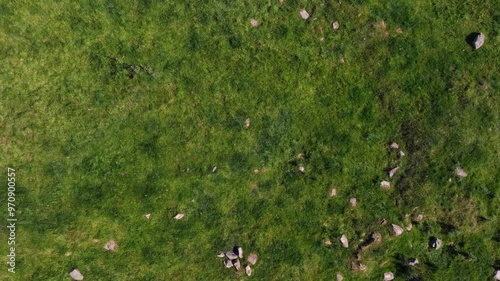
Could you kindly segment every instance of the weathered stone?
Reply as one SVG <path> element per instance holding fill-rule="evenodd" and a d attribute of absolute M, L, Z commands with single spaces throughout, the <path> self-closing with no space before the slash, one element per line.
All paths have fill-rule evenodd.
<path fill-rule="evenodd" d="M 414 266 L 419 264 L 419 263 L 418 259 L 414 258 L 410 258 L 408 261 L 408 265 L 410 266 Z"/>
<path fill-rule="evenodd" d="M 338 30 L 340 26 L 338 22 L 336 20 L 332 25 L 332 26 L 334 30 Z"/>
<path fill-rule="evenodd" d="M 391 142 L 390 147 L 392 149 L 398 149 L 399 147 L 399 145 L 395 142 Z"/>
<path fill-rule="evenodd" d="M 350 200 L 349 201 L 352 207 L 356 207 L 357 205 L 357 199 L 355 198 L 350 198 Z"/>
<path fill-rule="evenodd" d="M 233 266 L 233 262 L 229 259 L 225 259 L 224 262 L 225 267 L 227 268 L 231 268 Z"/>
<path fill-rule="evenodd" d="M 174 219 L 179 220 L 183 218 L 184 218 L 185 214 L 181 213 L 178 213 L 174 218 Z"/>
<path fill-rule="evenodd" d="M 113 240 L 108 241 L 105 245 L 104 248 L 109 251 L 116 252 L 117 250 L 117 243 Z"/>
<path fill-rule="evenodd" d="M 412 223 L 409 223 L 407 227 L 406 226 L 407 231 L 411 231 L 412 229 Z"/>
<path fill-rule="evenodd" d="M 343 247 L 348 248 L 349 245 L 347 237 L 343 234 L 340 239 L 340 241 Z"/>
<path fill-rule="evenodd" d="M 442 241 L 436 237 L 432 236 L 431 238 L 430 236 L 429 243 L 429 247 L 437 250 L 438 249 L 441 247 L 442 243 Z"/>
<path fill-rule="evenodd" d="M 485 39 L 485 37 L 483 33 L 479 33 L 474 39 L 473 43 L 474 45 L 474 49 L 476 49 L 476 50 L 483 46 Z"/>
<path fill-rule="evenodd" d="M 238 255 L 231 251 L 229 251 L 225 253 L 226 257 L 231 260 L 234 260 L 238 258 Z"/>
<path fill-rule="evenodd" d="M 333 197 L 337 195 L 337 189 L 336 188 L 332 188 L 330 195 L 330 197 Z"/>
<path fill-rule="evenodd" d="M 386 281 L 390 281 L 394 280 L 394 274 L 391 272 L 385 272 L 384 275 L 384 279 L 382 280 Z"/>
<path fill-rule="evenodd" d="M 389 174 L 389 178 L 392 178 L 399 169 L 401 167 L 397 166 L 393 168 L 389 171 L 388 176 Z"/>
<path fill-rule="evenodd" d="M 405 156 L 405 153 L 403 151 L 399 151 L 397 155 L 400 159 L 401 158 Z"/>
<path fill-rule="evenodd" d="M 381 181 L 380 186 L 385 189 L 390 189 L 390 182 L 383 180 L 385 181 Z"/>
<path fill-rule="evenodd" d="M 78 269 L 75 268 L 69 273 L 72 279 L 75 280 L 83 280 L 84 278 L 84 277 Z"/>
<path fill-rule="evenodd" d="M 457 167 L 455 171 L 457 176 L 461 178 L 466 177 L 468 175 L 462 168 L 458 167 Z"/>
<path fill-rule="evenodd" d="M 307 20 L 310 16 L 308 12 L 304 9 L 301 9 L 300 12 L 299 12 L 302 19 Z"/>
<path fill-rule="evenodd" d="M 251 276 L 252 272 L 252 270 L 250 266 L 251 265 L 246 265 L 245 270 L 245 274 L 246 272 L 247 276 Z"/>
<path fill-rule="evenodd" d="M 233 265 L 237 271 L 239 271 L 241 267 L 241 264 L 239 259 L 237 259 L 234 263 L 233 261 Z"/>
<path fill-rule="evenodd" d="M 225 257 L 225 253 L 223 252 L 221 252 L 217 254 L 217 258 L 218 257 L 220 258 Z"/>
<path fill-rule="evenodd" d="M 256 254 L 252 253 L 248 256 L 247 260 L 250 264 L 255 265 L 257 261 L 258 257 Z"/>
<path fill-rule="evenodd" d="M 404 229 L 402 227 L 395 224 L 392 224 L 393 231 L 395 235 L 396 236 L 400 236 L 404 231 Z"/>
<path fill-rule="evenodd" d="M 343 277 L 341 274 L 336 274 L 336 277 L 337 281 L 343 281 L 344 278 Z"/>

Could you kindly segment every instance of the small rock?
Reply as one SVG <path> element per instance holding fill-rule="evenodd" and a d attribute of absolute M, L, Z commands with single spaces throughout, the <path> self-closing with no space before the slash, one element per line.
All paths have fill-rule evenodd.
<path fill-rule="evenodd" d="M 83 280 L 84 278 L 83 276 L 78 269 L 75 268 L 69 273 L 70 275 L 73 280 Z"/>
<path fill-rule="evenodd" d="M 219 252 L 217 255 L 217 257 L 221 258 L 224 257 L 225 257 L 225 253 L 223 252 Z"/>
<path fill-rule="evenodd" d="M 238 258 L 235 263 L 234 261 L 233 264 L 233 265 L 237 271 L 239 271 L 241 267 L 241 264 Z"/>
<path fill-rule="evenodd" d="M 344 278 L 343 277 L 341 274 L 336 274 L 336 277 L 337 281 L 343 281 Z"/>
<path fill-rule="evenodd" d="M 479 33 L 474 39 L 473 43 L 476 50 L 483 46 L 485 39 L 485 37 L 483 33 Z"/>
<path fill-rule="evenodd" d="M 410 258 L 408 261 L 408 265 L 410 266 L 414 266 L 419 264 L 419 263 L 418 259 L 414 258 Z"/>
<path fill-rule="evenodd" d="M 495 272 L 495 276 L 494 277 L 496 280 L 500 280 L 500 270 L 498 270 Z"/>
<path fill-rule="evenodd" d="M 258 168 L 257 170 L 256 168 L 254 171 L 255 174 L 258 174 L 259 172 Z"/>
<path fill-rule="evenodd" d="M 399 145 L 395 142 L 391 142 L 390 147 L 392 149 L 399 149 Z"/>
<path fill-rule="evenodd" d="M 455 171 L 457 176 L 461 178 L 466 177 L 468 175 L 462 168 L 458 167 L 457 167 Z"/>
<path fill-rule="evenodd" d="M 400 27 L 396 29 L 396 33 L 401 34 L 403 33 L 402 29 Z"/>
<path fill-rule="evenodd" d="M 251 276 L 252 272 L 252 270 L 250 266 L 251 265 L 246 265 L 245 270 L 245 274 L 246 272 L 247 276 Z"/>
<path fill-rule="evenodd" d="M 386 281 L 390 281 L 394 280 L 394 274 L 391 272 L 385 272 L 384 275 L 384 279 L 382 280 Z"/>
<path fill-rule="evenodd" d="M 332 243 L 328 238 L 324 243 L 326 243 L 324 244 L 328 246 L 332 245 Z"/>
<path fill-rule="evenodd" d="M 395 235 L 396 236 L 400 236 L 403 232 L 404 231 L 403 228 L 395 224 L 392 224 L 393 231 Z"/>
<path fill-rule="evenodd" d="M 338 59 L 339 63 L 343 63 L 341 64 L 345 63 L 345 59 L 342 57 L 341 57 Z"/>
<path fill-rule="evenodd" d="M 417 214 L 419 215 L 416 215 L 414 219 L 415 219 L 416 222 L 421 222 L 423 219 L 423 215 L 421 214 Z"/>
<path fill-rule="evenodd" d="M 238 255 L 231 251 L 229 251 L 225 253 L 226 257 L 231 260 L 234 260 L 238 258 Z"/>
<path fill-rule="evenodd" d="M 356 207 L 357 205 L 357 199 L 355 198 L 350 198 L 350 200 L 349 201 L 352 207 Z"/>
<path fill-rule="evenodd" d="M 389 171 L 388 176 L 389 174 L 389 178 L 392 178 L 399 169 L 399 166 L 397 166 L 395 167 Z"/>
<path fill-rule="evenodd" d="M 256 254 L 251 253 L 248 257 L 247 260 L 250 264 L 255 265 L 257 261 L 258 258 Z"/>
<path fill-rule="evenodd" d="M 403 151 L 399 151 L 397 155 L 400 159 L 401 158 L 405 156 L 405 153 Z"/>
<path fill-rule="evenodd" d="M 380 186 L 385 189 L 390 189 L 390 182 L 384 180 L 384 182 L 383 180 L 380 184 Z"/>
<path fill-rule="evenodd" d="M 247 118 L 245 121 L 245 128 L 249 128 L 250 126 L 251 121 L 250 118 Z"/>
<path fill-rule="evenodd" d="M 359 270 L 364 271 L 366 271 L 367 268 L 364 264 L 360 263 L 359 266 Z"/>
<path fill-rule="evenodd" d="M 108 241 L 105 245 L 104 248 L 109 251 L 116 252 L 117 250 L 117 243 L 113 240 Z"/>
<path fill-rule="evenodd" d="M 149 214 L 145 214 L 144 217 L 149 220 L 151 216 L 150 212 Z"/>
<path fill-rule="evenodd" d="M 332 25 L 332 26 L 334 30 L 338 30 L 340 26 L 338 22 L 336 20 Z"/>
<path fill-rule="evenodd" d="M 299 12 L 302 19 L 307 20 L 310 16 L 308 12 L 304 9 L 301 9 L 300 12 Z"/>
<path fill-rule="evenodd" d="M 72 255 L 72 253 L 70 252 L 66 252 L 65 255 L 66 256 L 68 257 Z"/>
<path fill-rule="evenodd" d="M 251 19 L 250 22 L 252 27 L 257 27 L 259 23 L 258 20 L 254 19 Z M 245 120 L 245 125 L 246 125 L 246 121 Z M 248 121 L 250 120 L 248 119 L 247 119 Z M 248 126 L 246 126 L 246 127 L 248 128 Z"/>
<path fill-rule="evenodd" d="M 214 174 L 216 172 L 217 168 L 217 166 L 213 166 L 212 171 Z"/>
<path fill-rule="evenodd" d="M 379 223 L 379 224 L 383 226 L 384 225 L 388 222 L 387 221 L 385 218 L 382 218 Z"/>
<path fill-rule="evenodd" d="M 429 243 L 429 247 L 437 250 L 438 249 L 441 247 L 442 243 L 442 241 L 436 237 L 432 236 L 431 238 L 430 236 Z"/>
<path fill-rule="evenodd" d="M 407 231 L 411 231 L 412 229 L 412 225 L 410 222 L 407 227 L 406 226 Z"/>
<path fill-rule="evenodd" d="M 340 241 L 343 247 L 348 248 L 348 246 L 349 246 L 347 237 L 343 234 L 340 239 Z"/>
<path fill-rule="evenodd" d="M 337 190 L 338 189 L 334 188 L 331 190 L 330 197 L 333 197 L 337 195 Z"/>
<path fill-rule="evenodd" d="M 301 173 L 305 173 L 305 169 L 302 165 L 301 167 L 300 165 L 299 170 Z"/>
<path fill-rule="evenodd" d="M 225 267 L 227 268 L 231 268 L 233 266 L 233 262 L 229 259 L 225 259 L 224 262 Z"/>
<path fill-rule="evenodd" d="M 184 218 L 185 215 L 182 213 L 178 213 L 174 218 L 174 219 L 179 220 L 183 218 Z"/>
<path fill-rule="evenodd" d="M 278 0 L 279 4 L 282 5 L 283 5 L 284 1 L 285 0 Z"/>
<path fill-rule="evenodd" d="M 243 251 L 242 247 L 236 246 L 233 247 L 233 251 L 237 256 L 238 254 L 239 258 L 243 258 Z"/>
<path fill-rule="evenodd" d="M 304 158 L 304 154 L 303 153 L 299 153 L 297 156 L 298 159 L 303 159 Z"/>
<path fill-rule="evenodd" d="M 93 242 L 95 244 L 99 243 L 99 240 L 97 239 L 93 239 L 92 243 Z"/>

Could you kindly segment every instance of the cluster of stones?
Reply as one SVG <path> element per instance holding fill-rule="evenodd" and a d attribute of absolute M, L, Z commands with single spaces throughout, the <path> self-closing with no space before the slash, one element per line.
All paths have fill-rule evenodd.
<path fill-rule="evenodd" d="M 226 268 L 230 268 L 234 267 L 237 272 L 239 272 L 241 268 L 241 264 L 240 259 L 243 259 L 243 250 L 242 248 L 238 246 L 234 246 L 232 250 L 233 251 L 221 252 L 216 256 L 220 258 L 225 258 L 223 263 Z M 247 259 L 248 263 L 248 264 L 245 265 L 245 271 L 246 275 L 251 276 L 252 272 L 252 269 L 250 265 L 251 264 L 252 266 L 256 264 L 257 260 L 257 255 L 253 253 L 250 253 Z"/>
<path fill-rule="evenodd" d="M 391 142 L 390 147 L 391 149 L 398 150 L 397 157 L 400 158 L 404 157 L 406 155 L 405 154 L 401 149 L 400 151 L 399 149 L 399 145 L 395 142 Z M 388 176 L 390 180 L 396 173 L 400 168 L 399 166 L 395 166 L 388 171 Z M 391 185 L 390 182 L 387 180 L 383 180 L 382 182 L 381 180 L 380 186 L 385 189 L 389 190 Z"/>

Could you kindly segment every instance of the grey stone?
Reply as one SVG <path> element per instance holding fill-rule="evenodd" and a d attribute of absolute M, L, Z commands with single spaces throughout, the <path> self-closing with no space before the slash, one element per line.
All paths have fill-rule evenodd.
<path fill-rule="evenodd" d="M 386 281 L 390 281 L 394 280 L 394 274 L 391 272 L 385 272 L 384 275 L 384 279 L 382 280 Z"/>
<path fill-rule="evenodd" d="M 483 33 L 479 33 L 474 39 L 473 43 L 476 50 L 483 46 L 485 39 L 485 37 Z"/>
<path fill-rule="evenodd" d="M 246 272 L 247 276 L 251 276 L 252 272 L 252 270 L 250 266 L 251 265 L 246 265 L 245 270 L 245 274 Z"/>
<path fill-rule="evenodd" d="M 468 175 L 462 168 L 458 167 L 455 170 L 457 176 L 461 178 L 466 177 Z"/>
<path fill-rule="evenodd" d="M 231 260 L 234 260 L 238 258 L 238 255 L 231 251 L 229 251 L 225 253 L 226 257 Z"/>
<path fill-rule="evenodd" d="M 252 253 L 248 256 L 248 258 L 247 259 L 250 264 L 255 265 L 257 261 L 258 257 L 256 254 Z"/>
<path fill-rule="evenodd" d="M 399 169 L 401 167 L 397 166 L 395 167 L 389 171 L 388 176 L 389 174 L 389 178 L 392 178 Z"/>
<path fill-rule="evenodd" d="M 83 280 L 84 278 L 83 276 L 78 269 L 74 269 L 69 273 L 72 279 L 75 280 Z"/>
<path fill-rule="evenodd" d="M 404 231 L 404 229 L 402 227 L 395 224 L 392 224 L 393 231 L 395 235 L 396 236 L 400 236 Z"/>

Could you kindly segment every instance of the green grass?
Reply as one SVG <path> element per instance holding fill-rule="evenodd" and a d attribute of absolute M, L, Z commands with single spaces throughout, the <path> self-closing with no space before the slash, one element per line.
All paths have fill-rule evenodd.
<path fill-rule="evenodd" d="M 385 270 L 394 272 L 398 281 L 418 276 L 425 280 L 487 280 L 500 265 L 500 222 L 498 217 L 500 189 L 500 79 L 500 16 L 498 0 L 470 1 L 314 1 L 246 1 L 81 1 L 13 1 L 0 4 L 0 91 L 0 165 L 6 187 L 8 166 L 16 169 L 18 216 L 16 274 L 8 273 L 6 265 L 0 272 L 1 280 L 69 280 L 68 271 L 75 266 L 90 280 L 333 280 L 338 272 L 348 280 L 381 280 Z M 222 266 L 215 254 L 236 244 L 260 256 L 252 277 L 240 276 Z M 348 267 L 357 245 L 373 230 L 381 231 L 383 244 L 361 254 L 367 272 L 351 272 Z M 388 226 L 378 226 L 381 217 L 403 226 L 405 214 L 424 213 L 424 221 L 400 237 L 393 237 Z M 486 34 L 485 46 L 473 52 L 464 40 L 471 31 Z M 389 192 L 379 188 L 388 168 L 400 165 Z M 443 240 L 443 248 L 433 252 L 426 246 L 432 234 Z M 399 161 L 387 143 L 397 141 L 407 156 Z M 8 255 L 7 229 L 0 230 L 1 254 Z M 106 252 L 102 246 L 112 238 L 120 245 L 116 253 Z M 408 269 L 399 265 L 410 257 L 418 257 L 421 265 Z M 347 234 L 352 247 L 344 250 L 338 241 L 341 234 Z M 453 172 L 460 166 L 470 175 L 459 182 Z M 2 216 L 7 217 L 7 190 L 1 198 Z M 306 22 L 298 14 L 303 7 L 312 15 Z M 358 198 L 358 208 L 348 207 L 351 196 Z M 171 219 L 178 211 L 187 214 L 181 221 Z M 338 187 L 338 197 L 329 198 L 331 187 Z M 261 23 L 256 29 L 249 25 L 252 17 Z M 332 21 L 340 21 L 340 30 L 331 29 Z M 470 258 L 451 251 L 450 243 Z M 251 118 L 251 127 L 244 129 L 245 118 Z M 305 166 L 306 174 L 299 174 L 298 166 Z M 141 216 L 152 213 L 150 221 Z M 323 244 L 331 238 L 333 246 Z"/>

